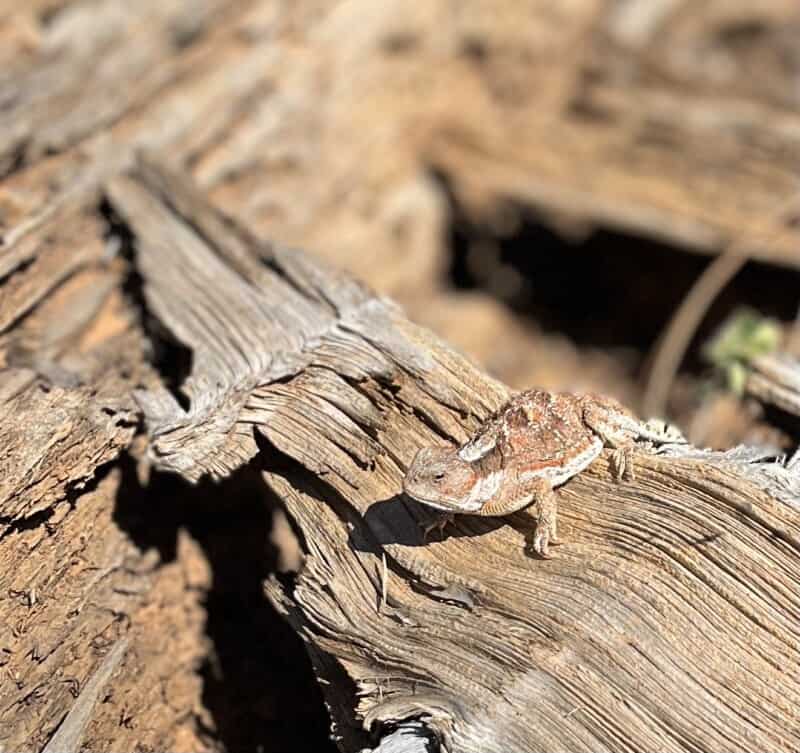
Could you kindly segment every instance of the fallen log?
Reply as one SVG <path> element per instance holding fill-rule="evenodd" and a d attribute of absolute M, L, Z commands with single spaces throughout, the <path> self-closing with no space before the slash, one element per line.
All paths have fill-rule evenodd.
<path fill-rule="evenodd" d="M 606 454 L 560 490 L 562 544 L 551 561 L 526 556 L 524 542 L 534 522 L 530 510 L 499 520 L 462 517 L 444 540 L 425 543 L 419 528 L 430 513 L 401 496 L 401 478 L 416 449 L 423 444 L 462 440 L 509 396 L 506 389 L 403 315 L 396 306 L 301 253 L 267 244 L 220 214 L 180 178 L 144 162 L 135 173 L 113 180 L 107 193 L 111 206 L 131 233 L 148 312 L 193 354 L 191 373 L 177 395 L 162 386 L 136 393 L 147 424 L 152 465 L 194 481 L 206 475 L 222 477 L 254 461 L 296 525 L 306 559 L 294 584 L 269 580 L 265 593 L 305 640 L 331 711 L 336 739 L 343 750 L 354 750 L 394 733 L 384 750 L 422 750 L 427 736 L 449 751 L 623 750 L 795 750 L 800 740 L 794 716 L 800 696 L 799 654 L 800 484 L 796 470 L 746 447 L 725 453 L 675 448 L 662 457 L 636 453 L 636 481 L 614 482 Z"/>
<path fill-rule="evenodd" d="M 202 575 L 190 570 L 198 562 L 197 545 L 163 515 L 158 520 L 162 541 L 173 537 L 174 557 L 161 559 L 151 535 L 146 543 L 136 540 L 125 520 L 147 515 L 145 510 L 132 511 L 132 498 L 143 499 L 133 463 L 124 453 L 138 454 L 140 413 L 131 393 L 136 385 L 156 385 L 160 378 L 147 362 L 148 342 L 124 296 L 126 266 L 105 241 L 106 228 L 95 197 L 89 193 L 24 234 L 0 256 L 0 626 L 0 747 L 19 751 L 96 749 L 113 750 L 187 748 L 196 738 L 191 710 L 205 649 Z"/>

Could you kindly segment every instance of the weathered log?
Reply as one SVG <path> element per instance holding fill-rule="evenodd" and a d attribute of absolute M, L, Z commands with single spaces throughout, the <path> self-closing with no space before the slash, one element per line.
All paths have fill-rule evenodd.
<path fill-rule="evenodd" d="M 198 669 L 205 654 L 202 601 L 204 584 L 196 543 L 175 528 L 174 562 L 164 561 L 153 546 L 154 536 L 137 543 L 126 520 L 144 514 L 127 509 L 139 486 L 132 462 L 120 462 L 120 454 L 131 448 L 141 415 L 131 393 L 135 385 L 157 385 L 158 378 L 145 357 L 148 346 L 135 309 L 122 291 L 127 285 L 127 267 L 105 240 L 108 228 L 94 200 L 68 205 L 25 233 L 0 258 L 3 285 L 0 294 L 0 531 L 0 744 L 6 750 L 35 751 L 50 746 L 78 750 L 78 743 L 93 749 L 184 748 L 197 745 L 191 698 L 199 695 Z M 169 540 L 169 521 L 161 518 L 163 540 Z"/>
<path fill-rule="evenodd" d="M 136 173 L 111 182 L 108 200 L 131 232 L 148 310 L 195 356 L 181 396 L 162 388 L 138 392 L 150 436 L 150 463 L 193 480 L 207 474 L 223 476 L 258 455 L 267 484 L 283 501 L 300 534 L 306 560 L 293 588 L 269 581 L 265 592 L 306 641 L 333 717 L 335 733 L 343 751 L 369 744 L 360 727 L 379 735 L 419 720 L 450 751 L 622 750 L 795 750 L 800 742 L 793 715 L 800 697 L 799 655 L 800 479 L 794 470 L 746 448 L 725 454 L 689 449 L 669 451 L 665 457 L 636 454 L 636 481 L 614 482 L 606 455 L 560 490 L 562 545 L 551 560 L 532 559 L 523 549 L 533 521 L 529 511 L 498 520 L 463 517 L 444 541 L 424 543 L 418 524 L 430 514 L 400 495 L 401 477 L 420 444 L 460 440 L 507 397 L 507 390 L 424 330 L 408 322 L 394 305 L 298 252 L 266 244 L 222 216 L 181 180 L 145 162 Z M 399 750 L 420 750 L 419 726 L 409 732 Z"/>
<path fill-rule="evenodd" d="M 755 398 L 765 405 L 780 409 L 796 419 L 800 419 L 800 361 L 790 353 L 780 352 L 752 359 L 748 362 L 749 372 L 743 389 L 747 395 Z"/>
<path fill-rule="evenodd" d="M 568 610 L 520 608 L 506 620 L 506 592 L 493 596 L 498 579 L 526 596 L 572 576 L 595 587 L 581 567 L 599 561 L 629 573 L 587 520 L 598 511 L 584 497 L 604 490 L 600 465 L 564 490 L 565 563 L 531 563 L 518 548 L 531 519 L 518 514 L 510 522 L 461 520 L 461 535 L 423 547 L 416 528 L 417 507 L 398 499 L 399 477 L 414 448 L 436 438 L 461 438 L 505 396 L 505 390 L 404 319 L 395 308 L 301 255 L 270 248 L 253 235 L 287 239 L 361 268 L 368 248 L 383 287 L 415 295 L 424 310 L 446 264 L 447 201 L 429 170 L 443 171 L 472 218 L 508 230 L 510 216 L 498 204 L 530 205 L 558 227 L 588 223 L 631 228 L 713 252 L 771 211 L 777 196 L 797 189 L 797 3 L 779 0 L 764 7 L 580 0 L 554 12 L 551 2 L 508 5 L 453 15 L 447 1 L 376 11 L 369 0 L 341 4 L 324 13 L 316 3 L 184 0 L 0 2 L 0 745 L 39 751 L 56 729 L 96 749 L 201 747 L 196 738 L 210 722 L 200 702 L 198 667 L 206 651 L 201 604 L 211 578 L 191 536 L 176 533 L 174 561 L 154 553 L 152 537 L 136 535 L 120 509 L 141 511 L 133 463 L 120 457 L 139 454 L 134 435 L 144 406 L 157 466 L 197 478 L 268 461 L 268 484 L 282 491 L 315 552 L 294 594 L 268 593 L 307 635 L 321 675 L 333 678 L 329 697 L 342 738 L 355 740 L 360 724 L 420 716 L 447 735 L 448 715 L 433 693 L 456 699 L 469 713 L 484 700 L 502 724 L 508 682 L 524 694 L 529 663 L 485 677 L 497 694 L 463 689 L 453 678 L 444 692 L 457 649 L 487 650 L 487 637 L 473 632 L 487 620 L 522 635 L 548 630 L 544 648 L 574 646 L 553 628 Z M 755 649 L 766 631 L 782 639 L 792 630 L 769 621 L 778 597 L 762 583 L 777 537 L 757 555 L 739 544 L 750 513 L 731 523 L 732 510 L 752 486 L 738 477 L 794 494 L 794 475 L 780 466 L 736 461 L 733 491 L 695 492 L 695 475 L 723 461 L 709 456 L 686 468 L 672 461 L 641 460 L 672 491 L 649 495 L 666 506 L 653 525 L 667 544 L 643 543 L 636 551 L 668 568 L 688 544 L 675 540 L 687 523 L 674 505 L 718 499 L 729 533 L 702 546 L 732 545 L 731 574 L 755 578 L 754 591 L 730 591 L 767 620 L 755 630 Z M 121 237 L 110 233 L 96 196 L 106 179 L 128 167 L 140 145 L 163 149 L 250 232 L 227 225 L 201 198 L 182 210 L 171 205 L 187 192 L 157 182 L 123 180 L 108 193 L 135 230 L 151 310 L 142 312 L 136 282 L 115 244 Z M 160 346 L 138 320 L 161 320 L 195 355 L 188 396 L 173 396 L 150 365 L 151 349 Z M 416 639 L 399 604 L 409 603 L 423 635 L 452 613 L 458 627 L 412 683 L 405 667 Z M 797 228 L 775 222 L 755 256 L 794 266 Z M 614 535 L 644 510 L 638 485 L 609 488 Z M 783 677 L 768 671 L 741 683 L 758 713 L 775 708 L 757 692 L 757 677 L 795 700 L 794 654 Z M 114 664 L 105 653 L 129 640 L 112 685 L 84 727 L 92 682 Z M 667 690 L 643 709 L 640 695 L 610 689 L 615 674 L 596 696 L 631 702 L 630 713 L 661 715 Z M 743 673 L 756 665 L 739 644 L 726 644 L 734 607 L 714 618 L 721 652 L 726 645 Z M 497 661 L 521 652 L 551 680 L 560 675 L 512 634 Z M 345 620 L 368 613 L 372 634 L 328 633 L 332 613 Z M 788 554 L 773 567 L 794 619 Z M 546 735 L 553 682 L 540 710 L 522 719 Z M 329 593 L 321 584 L 323 562 L 350 569 Z M 365 694 L 360 712 L 338 673 L 343 665 Z M 314 488 L 336 508 L 308 509 L 300 490 Z M 674 733 L 698 719 L 670 709 L 663 724 Z M 422 733 L 415 720 L 386 744 L 408 745 Z M 352 522 L 356 551 L 339 551 L 344 520 Z M 456 746 L 477 728 L 454 712 Z M 777 711 L 756 742 L 763 742 L 789 717 Z M 380 615 L 364 609 L 351 592 L 382 603 Z M 610 724 L 594 706 L 586 725 Z M 396 96 L 410 81 L 424 96 Z M 722 576 L 703 560 L 708 584 Z M 661 527 L 677 517 L 685 522 L 673 533 Z M 296 464 L 275 464 L 275 447 Z"/>

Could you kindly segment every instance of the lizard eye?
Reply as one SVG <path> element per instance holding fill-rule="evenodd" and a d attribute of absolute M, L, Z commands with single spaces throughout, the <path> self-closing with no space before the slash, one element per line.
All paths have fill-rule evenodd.
<path fill-rule="evenodd" d="M 437 472 L 434 476 L 434 480 L 436 481 L 440 481 L 443 479 L 445 474 L 442 472 Z"/>

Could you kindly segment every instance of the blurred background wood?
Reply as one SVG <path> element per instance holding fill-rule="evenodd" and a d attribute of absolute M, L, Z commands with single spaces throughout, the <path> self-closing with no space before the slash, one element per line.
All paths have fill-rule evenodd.
<path fill-rule="evenodd" d="M 525 280 L 517 265 L 503 262 L 505 241 L 533 221 L 573 239 L 610 229 L 674 243 L 672 268 L 702 269 L 679 257 L 689 252 L 716 253 L 725 242 L 762 222 L 776 202 L 797 191 L 798 52 L 800 10 L 794 1 L 728 2 L 572 0 L 557 7 L 534 0 L 457 8 L 445 0 L 414 7 L 399 3 L 233 2 L 52 2 L 3 8 L 2 161 L 5 166 L 0 192 L 0 225 L 7 244 L 44 213 L 128 163 L 135 147 L 161 148 L 183 163 L 220 206 L 259 233 L 330 259 L 402 302 L 415 320 L 431 325 L 516 387 L 538 382 L 556 387 L 569 373 L 574 387 L 602 387 L 633 403 L 640 399 L 635 377 L 642 361 L 628 349 L 621 361 L 578 342 L 581 370 L 573 369 L 575 334 L 560 326 L 545 333 L 531 321 L 512 325 L 493 299 L 514 300 Z M 447 290 L 453 252 L 448 237 L 453 219 L 469 229 L 464 256 L 481 293 L 466 297 Z M 754 256 L 796 268 L 797 238 L 782 232 L 768 233 L 773 243 L 751 249 Z M 688 276 L 672 294 L 645 337 L 654 339 L 692 280 Z M 627 281 L 657 297 L 656 267 Z M 524 256 L 544 258 L 550 253 L 538 235 L 526 235 Z M 555 282 L 546 267 L 532 269 L 534 295 Z M 571 256 L 574 296 L 585 299 L 579 256 Z M 610 305 L 605 291 L 597 291 L 584 303 L 590 310 Z M 511 351 L 495 333 L 510 328 L 522 342 Z M 609 238 L 601 253 L 613 260 L 620 244 Z M 554 359 L 524 357 L 544 347 L 554 349 Z M 656 252 L 644 249 L 632 258 L 619 254 L 619 266 Z"/>

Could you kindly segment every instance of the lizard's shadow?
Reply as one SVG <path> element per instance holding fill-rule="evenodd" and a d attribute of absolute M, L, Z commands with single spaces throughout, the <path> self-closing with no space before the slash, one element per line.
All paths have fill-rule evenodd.
<path fill-rule="evenodd" d="M 389 544 L 401 544 L 405 546 L 420 547 L 452 538 L 474 538 L 482 536 L 500 527 L 514 522 L 515 516 L 496 518 L 462 514 L 455 515 L 453 523 L 448 523 L 441 533 L 432 530 L 426 538 L 424 534 L 424 526 L 440 517 L 442 513 L 410 499 L 402 493 L 398 493 L 388 498 L 375 501 L 364 514 L 364 521 L 375 540 L 381 546 Z M 358 542 L 351 536 L 353 546 L 357 546 Z"/>
<path fill-rule="evenodd" d="M 400 491 L 384 499 L 375 500 L 362 515 L 336 488 L 320 477 L 309 478 L 306 472 L 292 472 L 300 468 L 299 464 L 284 457 L 282 474 L 298 490 L 323 504 L 330 506 L 342 520 L 347 521 L 349 544 L 354 551 L 373 552 L 386 545 L 397 544 L 409 547 L 423 547 L 453 538 L 479 538 L 505 525 L 510 525 L 528 535 L 528 529 L 533 532 L 533 526 L 529 516 L 524 513 L 517 513 L 501 517 L 492 517 L 463 514 L 455 514 L 455 521 L 442 531 L 442 535 L 432 531 L 426 540 L 422 527 L 440 516 L 440 512 L 413 500 Z"/>

